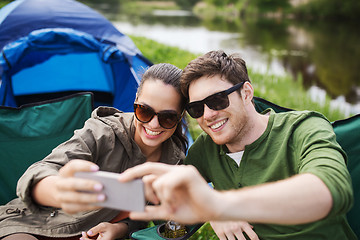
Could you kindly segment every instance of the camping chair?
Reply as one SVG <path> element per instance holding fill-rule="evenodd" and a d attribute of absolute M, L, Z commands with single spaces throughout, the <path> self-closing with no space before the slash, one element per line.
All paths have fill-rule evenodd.
<path fill-rule="evenodd" d="M 351 176 L 352 180 L 353 187 L 354 193 L 354 204 L 351 210 L 347 213 L 347 218 L 350 225 L 357 236 L 360 240 L 360 224 L 359 220 L 360 210 L 360 114 L 351 117 L 343 120 L 336 121 L 332 124 L 337 137 L 337 140 L 347 154 L 348 158 L 347 166 Z"/>
<path fill-rule="evenodd" d="M 360 209 L 360 144 L 360 113 L 354 116 L 343 120 L 339 120 L 332 123 L 338 142 L 347 154 L 348 158 L 347 166 L 351 176 L 353 186 L 354 196 L 354 204 L 351 210 L 347 214 L 347 218 L 350 225 L 353 230 L 360 240 L 360 225 L 359 221 Z M 291 111 L 291 109 L 285 108 L 277 105 L 261 98 L 255 97 L 254 99 L 256 110 L 259 112 L 261 112 L 267 108 L 272 108 L 276 112 L 280 112 Z"/>
<path fill-rule="evenodd" d="M 75 130 L 83 127 L 84 122 L 89 118 L 93 108 L 93 95 L 90 93 L 79 93 L 65 97 L 44 102 L 26 105 L 16 108 L 0 106 L 0 175 L 1 179 L 0 186 L 0 204 L 2 205 L 16 197 L 15 189 L 19 178 L 32 163 L 42 159 L 51 152 L 51 150 L 61 143 L 70 138 Z"/>

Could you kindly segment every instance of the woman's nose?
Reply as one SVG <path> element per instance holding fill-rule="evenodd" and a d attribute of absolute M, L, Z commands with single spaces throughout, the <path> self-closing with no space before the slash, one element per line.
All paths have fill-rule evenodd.
<path fill-rule="evenodd" d="M 161 127 L 158 120 L 158 116 L 156 115 L 155 115 L 148 124 L 150 128 L 151 127 L 152 129 L 156 129 Z"/>

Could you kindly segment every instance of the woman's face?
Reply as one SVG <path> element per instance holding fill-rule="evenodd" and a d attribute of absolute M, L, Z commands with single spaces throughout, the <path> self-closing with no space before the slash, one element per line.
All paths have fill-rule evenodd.
<path fill-rule="evenodd" d="M 180 106 L 181 102 L 181 97 L 180 95 L 173 86 L 164 84 L 162 81 L 149 79 L 143 84 L 142 89 L 137 98 L 136 103 L 150 107 L 157 113 L 166 110 L 176 111 L 180 116 L 181 112 Z M 175 130 L 177 125 L 170 129 L 166 129 L 162 127 L 159 123 L 157 114 L 149 121 L 151 122 L 145 123 L 141 123 L 138 119 L 134 118 L 136 130 L 135 131 L 135 142 L 139 145 L 141 149 L 146 148 L 154 148 L 158 147 L 166 140 L 171 137 Z"/>

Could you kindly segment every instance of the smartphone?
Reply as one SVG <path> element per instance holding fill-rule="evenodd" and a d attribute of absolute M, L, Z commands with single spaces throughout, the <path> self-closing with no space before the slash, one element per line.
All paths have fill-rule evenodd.
<path fill-rule="evenodd" d="M 145 201 L 144 187 L 143 183 L 141 179 L 136 179 L 132 181 L 124 183 L 119 182 L 117 179 L 119 175 L 118 173 L 107 172 L 103 171 L 99 171 L 95 172 L 76 172 L 75 177 L 94 180 L 100 182 L 103 186 L 102 192 L 105 194 L 106 198 L 103 202 L 96 203 L 96 205 L 104 207 L 109 208 L 126 211 L 144 211 L 146 202 Z"/>

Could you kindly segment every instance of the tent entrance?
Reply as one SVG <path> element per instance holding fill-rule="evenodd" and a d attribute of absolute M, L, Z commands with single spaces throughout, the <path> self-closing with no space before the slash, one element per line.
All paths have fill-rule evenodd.
<path fill-rule="evenodd" d="M 32 102 L 35 96 L 38 100 L 49 99 L 49 96 L 58 97 L 74 92 L 85 91 L 95 91 L 100 101 L 107 105 L 111 105 L 113 101 L 114 89 L 114 82 L 110 66 L 102 62 L 97 52 L 90 52 L 88 53 L 73 53 L 61 55 L 54 55 L 45 61 L 40 63 L 23 69 L 12 76 L 12 86 L 15 99 L 19 103 L 26 103 L 27 96 L 31 96 Z"/>

